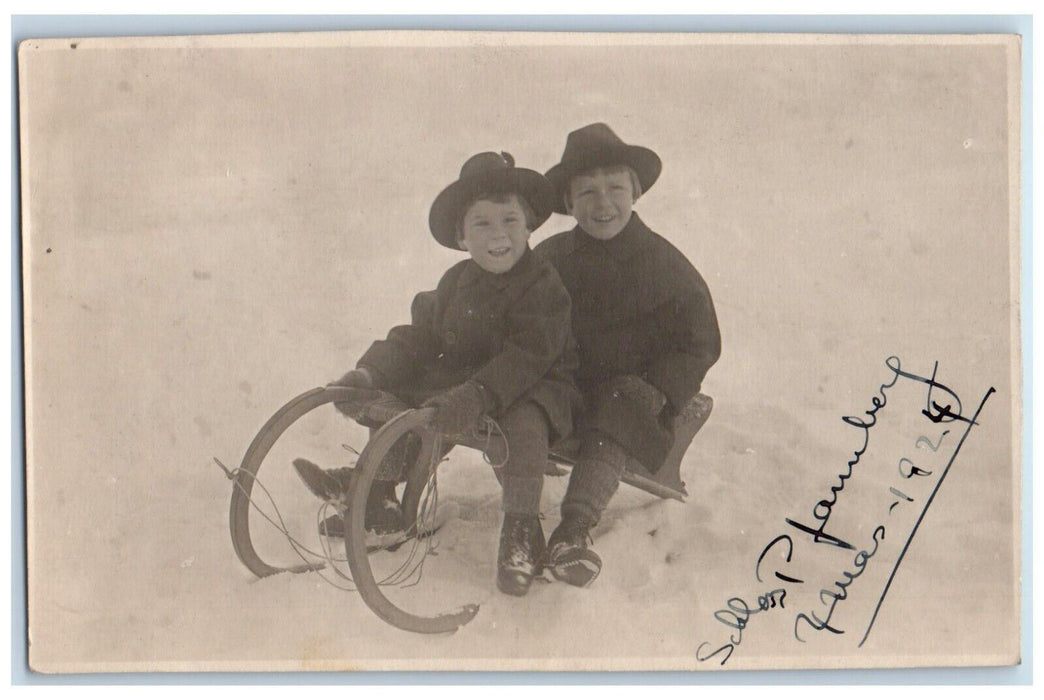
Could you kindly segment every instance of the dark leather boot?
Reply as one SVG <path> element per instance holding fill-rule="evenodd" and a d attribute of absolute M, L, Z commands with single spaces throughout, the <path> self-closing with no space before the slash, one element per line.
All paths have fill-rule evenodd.
<path fill-rule="evenodd" d="M 539 575 L 545 547 L 545 538 L 538 516 L 530 515 L 505 514 L 500 540 L 498 559 L 497 585 L 500 590 L 509 595 L 522 596 L 527 593 L 535 576 Z"/>
<path fill-rule="evenodd" d="M 603 563 L 597 553 L 588 548 L 588 544 L 593 541 L 590 535 L 591 524 L 583 518 L 572 516 L 565 518 L 553 532 L 547 546 L 547 556 L 546 565 L 556 579 L 574 586 L 585 587 L 591 584 L 600 572 Z"/>
<path fill-rule="evenodd" d="M 365 521 L 365 531 L 378 535 L 388 535 L 403 531 L 403 521 L 402 509 L 396 493 L 396 481 L 376 481 L 372 483 L 366 506 Z M 322 536 L 343 538 L 345 534 L 344 522 L 339 514 L 334 514 L 322 521 L 319 526 L 319 532 Z"/>

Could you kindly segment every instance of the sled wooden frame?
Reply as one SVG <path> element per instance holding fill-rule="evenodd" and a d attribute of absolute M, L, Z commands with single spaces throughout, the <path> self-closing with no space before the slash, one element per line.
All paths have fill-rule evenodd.
<path fill-rule="evenodd" d="M 415 523 L 421 497 L 433 466 L 439 462 L 432 459 L 433 452 L 441 446 L 458 445 L 482 450 L 493 464 L 500 463 L 507 451 L 502 435 L 474 435 L 443 442 L 430 425 L 435 409 L 416 409 L 398 413 L 377 401 L 367 407 L 366 418 L 382 425 L 371 437 L 357 460 L 354 485 L 344 517 L 346 529 L 345 550 L 353 580 L 364 601 L 381 619 L 401 629 L 422 633 L 445 633 L 454 631 L 474 618 L 480 608 L 474 603 L 431 617 L 416 615 L 400 609 L 385 597 L 374 577 L 369 561 L 364 529 L 365 505 L 377 469 L 390 448 L 405 434 L 412 432 L 421 437 L 420 456 L 408 468 L 406 485 L 402 499 L 404 522 Z M 287 429 L 306 414 L 326 404 L 359 400 L 361 390 L 347 387 L 319 387 L 297 396 L 281 408 L 265 423 L 248 448 L 239 469 L 234 474 L 230 513 L 230 531 L 234 549 L 241 562 L 260 579 L 281 572 L 299 573 L 321 569 L 325 566 L 321 561 L 289 567 L 278 567 L 265 562 L 255 550 L 249 529 L 253 487 L 259 470 L 271 448 Z M 675 420 L 675 444 L 660 470 L 654 475 L 632 460 L 621 480 L 657 496 L 682 501 L 688 495 L 679 476 L 680 462 L 692 439 L 706 421 L 713 406 L 711 398 L 700 393 Z M 574 465 L 577 441 L 567 441 L 552 448 L 548 461 L 567 466 Z"/>

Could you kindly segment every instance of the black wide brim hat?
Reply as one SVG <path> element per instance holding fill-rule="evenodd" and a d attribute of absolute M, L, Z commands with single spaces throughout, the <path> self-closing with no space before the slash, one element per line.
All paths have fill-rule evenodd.
<path fill-rule="evenodd" d="M 570 133 L 560 162 L 547 171 L 546 176 L 554 188 L 554 212 L 566 215 L 564 196 L 574 176 L 596 168 L 618 166 L 630 166 L 637 175 L 643 193 L 647 192 L 657 180 L 662 170 L 662 160 L 653 150 L 644 147 L 625 143 L 605 123 L 593 123 Z"/>
<path fill-rule="evenodd" d="M 516 194 L 525 199 L 536 217 L 534 221 L 529 222 L 534 230 L 546 221 L 551 215 L 554 191 L 549 181 L 539 172 L 514 166 L 514 158 L 508 153 L 484 152 L 469 158 L 461 168 L 459 179 L 444 189 L 436 198 L 429 213 L 429 227 L 434 238 L 442 245 L 460 251 L 457 239 L 457 227 L 466 207 L 479 196 L 504 194 Z"/>

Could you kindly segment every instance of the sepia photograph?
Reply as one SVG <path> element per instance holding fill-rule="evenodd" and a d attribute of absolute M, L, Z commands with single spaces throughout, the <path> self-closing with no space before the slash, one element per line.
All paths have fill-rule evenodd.
<path fill-rule="evenodd" d="M 1020 187 L 1022 48 L 1018 34 L 706 34 L 432 31 L 337 31 L 295 33 L 28 39 L 17 48 L 23 302 L 29 668 L 43 674 L 179 671 L 711 671 L 1015 666 L 1021 663 L 1023 407 Z"/>

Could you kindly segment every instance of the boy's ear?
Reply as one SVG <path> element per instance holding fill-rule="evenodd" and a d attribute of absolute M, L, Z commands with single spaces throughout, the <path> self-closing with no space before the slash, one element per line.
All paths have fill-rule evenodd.
<path fill-rule="evenodd" d="M 470 252 L 468 245 L 462 236 L 458 236 L 456 240 L 457 246 L 463 251 Z"/>

